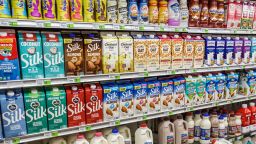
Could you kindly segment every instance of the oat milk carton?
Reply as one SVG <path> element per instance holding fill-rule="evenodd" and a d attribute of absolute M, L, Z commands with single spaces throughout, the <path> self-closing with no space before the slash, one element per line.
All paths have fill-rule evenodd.
<path fill-rule="evenodd" d="M 134 58 L 133 49 L 133 41 L 132 37 L 127 35 L 128 34 L 124 34 L 120 36 L 118 36 L 118 42 L 119 52 L 118 56 L 119 64 L 119 69 L 120 73 L 125 72 L 133 72 L 134 70 L 134 65 L 133 56 Z"/>
<path fill-rule="evenodd" d="M 161 86 L 160 96 L 161 100 L 161 110 L 164 111 L 170 110 L 174 108 L 174 106 L 172 102 L 173 96 L 173 80 L 167 77 L 168 78 L 163 79 L 159 79 Z"/>
<path fill-rule="evenodd" d="M 2 90 L 1 89 L 0 94 L 1 114 L 3 130 L 4 136 L 5 138 L 9 138 L 13 137 L 22 136 L 27 134 L 27 131 L 25 117 L 24 104 L 23 97 L 21 89 L 10 89 L 8 90 Z"/>
<path fill-rule="evenodd" d="M 215 85 L 216 91 L 216 99 L 214 99 L 218 101 L 220 100 L 224 100 L 225 98 L 225 94 L 226 80 L 226 76 L 224 74 L 220 73 L 219 72 L 216 76 L 215 74 L 216 78 L 216 87 Z"/>
<path fill-rule="evenodd" d="M 184 37 L 184 44 L 183 49 L 184 47 L 183 64 L 183 68 L 188 69 L 192 68 L 193 66 L 194 51 L 195 41 L 190 35 L 188 35 Z"/>
<path fill-rule="evenodd" d="M 216 40 L 214 39 L 210 36 L 209 36 L 205 38 L 205 64 L 208 66 L 213 66 L 215 64 L 215 60 L 216 46 Z"/>
<path fill-rule="evenodd" d="M 224 65 L 224 61 L 225 63 L 224 59 L 225 45 L 225 40 L 220 37 L 217 37 L 216 40 L 216 48 L 215 57 L 216 63 L 219 67 L 220 66 Z"/>
<path fill-rule="evenodd" d="M 19 39 L 19 49 L 20 59 L 22 78 L 25 79 L 31 79 L 44 78 L 43 56 L 42 49 L 42 45 L 40 33 L 35 31 L 19 31 L 18 35 Z"/>
<path fill-rule="evenodd" d="M 183 78 L 185 77 L 177 77 L 173 79 L 174 86 L 173 89 L 174 93 L 173 94 L 172 104 L 173 102 L 174 107 L 178 108 L 179 107 L 183 107 L 185 102 L 185 96 L 186 80 Z"/>
<path fill-rule="evenodd" d="M 147 43 L 147 60 L 146 58 L 147 64 L 147 70 L 150 71 L 154 71 L 159 70 L 159 41 L 158 37 L 157 37 L 154 35 L 148 35 L 150 36 L 146 36 L 147 41 L 146 45 Z"/>
<path fill-rule="evenodd" d="M 23 89 L 24 95 L 25 111 L 26 115 L 27 133 L 29 134 L 43 132 L 48 130 L 47 125 L 47 114 L 46 101 L 44 89 L 41 87 L 36 87 L 34 88 L 27 88 Z"/>
<path fill-rule="evenodd" d="M 128 118 L 134 116 L 134 108 L 133 104 L 134 100 L 133 91 L 133 86 L 128 80 L 128 82 L 121 84 L 118 85 L 119 89 L 120 101 L 120 118 Z"/>
<path fill-rule="evenodd" d="M 160 96 L 160 92 L 161 86 L 159 81 L 154 78 L 150 78 L 146 79 L 147 83 L 147 87 L 148 101 L 148 113 L 150 113 L 159 112 L 161 109 Z"/>
<path fill-rule="evenodd" d="M 224 54 L 225 64 L 228 65 L 232 65 L 234 62 L 233 57 L 234 59 L 234 40 L 230 38 L 232 37 L 227 37 L 225 40 L 225 49 Z"/>
<path fill-rule="evenodd" d="M 205 41 L 202 37 L 198 36 L 197 36 L 193 39 L 195 39 L 194 52 L 193 64 L 194 68 L 199 68 L 203 67 L 204 62 L 205 46 Z"/>
<path fill-rule="evenodd" d="M 195 78 L 190 75 L 185 77 L 186 81 L 185 97 L 185 105 L 191 106 L 194 105 L 195 100 L 196 96 L 196 78 Z"/>
<path fill-rule="evenodd" d="M 56 32 L 57 33 L 51 32 L 43 32 L 41 33 L 42 35 L 43 51 L 44 61 L 44 73 L 46 78 L 50 78 L 63 77 L 65 76 L 64 61 L 64 55 L 63 40 L 60 33 Z"/>
<path fill-rule="evenodd" d="M 118 59 L 118 41 L 117 37 L 111 34 L 107 34 L 102 36 L 102 50 L 103 60 L 102 58 L 103 66 L 103 73 L 106 74 L 113 73 L 117 73 L 119 72 Z"/>
<path fill-rule="evenodd" d="M 170 37 L 169 37 L 166 35 L 160 35 L 162 36 L 158 36 L 159 40 L 159 53 L 160 57 L 159 55 L 160 60 L 159 58 L 160 66 L 160 70 L 164 70 L 171 69 L 171 60 L 172 56 L 171 45 L 171 41 Z"/>
<path fill-rule="evenodd" d="M 175 35 L 171 37 L 172 49 L 171 47 L 172 51 L 172 69 L 178 69 L 183 68 L 183 40 L 179 35 Z"/>
<path fill-rule="evenodd" d="M 226 76 L 226 84 L 225 93 L 226 99 L 235 98 L 237 96 L 238 90 L 238 83 L 239 77 L 238 73 L 230 72 L 231 73 L 227 73 Z"/>
<path fill-rule="evenodd" d="M 143 81 L 137 81 L 133 83 L 134 91 L 134 103 L 135 109 L 134 113 L 136 116 L 141 115 L 147 114 L 148 110 L 148 106 L 147 93 L 147 83 Z"/>
<path fill-rule="evenodd" d="M 19 80 L 20 78 L 20 71 L 18 55 L 17 44 L 14 30 L 13 30 L 4 29 L 0 30 L 0 81 L 11 80 Z"/>
<path fill-rule="evenodd" d="M 147 55 L 147 42 L 145 37 L 139 34 L 137 35 L 133 35 L 134 43 L 134 72 L 142 72 L 147 71 L 147 59 L 146 61 Z"/>
<path fill-rule="evenodd" d="M 233 40 L 235 41 L 234 48 L 234 56 L 233 60 L 234 58 L 234 63 L 237 64 L 241 64 L 242 62 L 242 52 L 243 40 L 239 40 L 241 39 L 238 37 L 237 37 Z"/>
<path fill-rule="evenodd" d="M 213 75 L 209 73 L 210 74 L 206 75 L 206 101 L 207 103 L 215 101 L 216 97 L 216 87 L 215 89 L 216 83 L 216 77 Z"/>
<path fill-rule="evenodd" d="M 242 60 L 244 64 L 246 64 L 250 63 L 250 52 L 251 48 L 252 44 L 251 46 L 252 43 L 250 39 L 247 38 L 249 37 L 245 37 L 243 40 L 242 55 Z"/>
<path fill-rule="evenodd" d="M 45 91 L 46 95 L 47 105 L 48 129 L 49 131 L 53 130 L 62 129 L 67 127 L 67 121 L 66 102 L 66 95 L 64 87 L 60 86 L 59 87 L 55 86 L 53 87 L 45 87 Z"/>
<path fill-rule="evenodd" d="M 254 70 L 248 70 L 250 71 L 245 71 L 240 73 L 239 84 L 239 92 L 241 95 L 248 96 L 254 95 L 256 92 L 256 72 L 252 71 Z"/>
<path fill-rule="evenodd" d="M 206 95 L 206 77 L 202 76 L 203 75 L 198 75 L 198 77 L 196 79 L 196 93 L 195 104 L 199 104 L 197 105 L 203 104 L 205 103 Z"/>
<path fill-rule="evenodd" d="M 251 42 L 252 42 L 251 51 L 251 63 L 256 63 L 256 37 L 252 37 Z"/>
<path fill-rule="evenodd" d="M 102 84 L 103 90 L 103 113 L 104 121 L 109 121 L 119 119 L 119 114 L 120 116 L 119 109 L 120 104 L 119 101 L 120 97 L 119 94 L 119 90 L 118 85 L 117 85 L 113 83 Z"/>

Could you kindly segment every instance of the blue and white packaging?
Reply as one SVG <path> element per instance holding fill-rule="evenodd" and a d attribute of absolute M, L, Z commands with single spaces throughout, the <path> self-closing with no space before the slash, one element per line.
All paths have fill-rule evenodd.
<path fill-rule="evenodd" d="M 216 91 L 215 87 L 216 83 L 216 77 L 214 75 L 210 74 L 209 73 L 206 77 L 206 102 L 209 103 L 207 102 L 211 102 L 215 101 L 216 97 Z"/>
<path fill-rule="evenodd" d="M 215 60 L 216 46 L 216 40 L 214 39 L 210 36 L 209 35 L 206 39 L 205 37 L 205 64 L 208 66 L 213 66 L 215 64 Z"/>
<path fill-rule="evenodd" d="M 161 101 L 161 110 L 163 111 L 173 109 L 174 107 L 172 103 L 173 95 L 173 83 L 172 79 L 168 78 L 169 79 L 160 80 L 161 86 L 161 93 L 160 91 L 161 95 L 160 94 Z"/>
<path fill-rule="evenodd" d="M 132 84 L 128 82 L 129 83 L 124 84 L 120 84 L 118 85 L 119 89 L 120 103 L 120 117 L 123 118 L 128 118 L 133 116 L 134 114 L 133 96 L 133 86 Z"/>
<path fill-rule="evenodd" d="M 147 96 L 147 83 L 143 81 L 137 81 L 133 83 L 134 91 L 134 100 L 135 112 L 134 110 L 135 115 L 142 115 L 147 114 L 148 110 L 148 105 L 147 101 L 148 103 Z"/>
<path fill-rule="evenodd" d="M 160 90 L 161 86 L 159 81 L 157 80 L 150 80 L 148 81 L 147 82 L 147 86 L 148 102 L 148 112 L 150 113 L 159 112 L 161 110 L 160 97 Z"/>
<path fill-rule="evenodd" d="M 216 63 L 219 67 L 220 66 L 224 65 L 224 61 L 225 63 L 224 58 L 225 44 L 225 40 L 220 37 L 217 37 L 216 40 L 216 48 L 215 57 Z"/>
<path fill-rule="evenodd" d="M 226 76 L 224 74 L 220 73 L 219 72 L 216 76 L 216 87 L 215 85 L 216 91 L 216 100 L 223 100 L 225 98 L 225 94 L 226 80 Z"/>
<path fill-rule="evenodd" d="M 232 37 L 227 37 L 225 40 L 225 50 L 224 54 L 225 64 L 228 65 L 232 65 L 234 62 L 233 58 L 234 56 L 234 40 L 230 38 Z"/>

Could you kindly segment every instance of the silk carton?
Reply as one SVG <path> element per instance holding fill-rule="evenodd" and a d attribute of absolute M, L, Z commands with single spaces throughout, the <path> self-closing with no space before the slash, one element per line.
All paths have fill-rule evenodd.
<path fill-rule="evenodd" d="M 154 79 L 155 78 L 149 78 L 145 80 L 147 81 L 147 86 L 148 102 L 148 113 L 150 113 L 159 112 L 161 109 L 161 104 L 160 93 L 161 85 L 159 81 Z"/>
<path fill-rule="evenodd" d="M 185 96 L 185 105 L 189 105 L 190 106 L 194 105 L 196 96 L 196 78 L 195 78 L 190 75 L 185 77 L 186 81 L 186 85 Z"/>
<path fill-rule="evenodd" d="M 233 60 L 234 56 L 234 40 L 229 37 L 228 36 L 225 40 L 225 50 L 224 54 L 225 64 L 230 65 L 232 65 L 234 62 L 234 58 Z"/>
<path fill-rule="evenodd" d="M 160 96 L 161 100 L 161 110 L 166 111 L 164 110 L 169 110 L 174 108 L 174 105 L 172 104 L 173 94 L 173 83 L 172 79 L 167 78 L 167 79 L 160 80 L 161 86 Z"/>
<path fill-rule="evenodd" d="M 141 115 L 147 114 L 148 110 L 148 105 L 147 88 L 147 83 L 143 81 L 136 81 L 133 83 L 134 91 L 134 102 L 135 110 L 134 112 L 136 116 Z"/>
<path fill-rule="evenodd" d="M 128 118 L 133 116 L 134 114 L 134 107 L 133 102 L 134 104 L 133 86 L 131 83 L 127 82 L 125 83 L 123 83 L 118 85 L 119 89 L 120 101 L 120 117 L 123 118 Z"/>

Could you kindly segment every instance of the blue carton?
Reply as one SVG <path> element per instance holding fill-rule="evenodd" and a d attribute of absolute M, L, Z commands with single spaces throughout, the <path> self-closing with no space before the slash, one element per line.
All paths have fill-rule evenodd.
<path fill-rule="evenodd" d="M 181 77 L 177 77 L 173 79 L 174 86 L 173 88 L 174 94 L 173 94 L 174 96 L 172 100 L 173 105 L 175 105 L 175 107 L 180 107 L 184 106 L 185 102 L 185 96 L 186 82 L 185 78 L 180 76 Z"/>
<path fill-rule="evenodd" d="M 225 61 L 224 60 L 225 43 L 225 40 L 220 37 L 217 37 L 216 40 L 216 50 L 215 57 L 216 63 L 218 66 L 222 66 L 223 65 Z"/>
<path fill-rule="evenodd" d="M 143 81 L 138 81 L 133 83 L 134 91 L 134 98 L 135 112 L 134 110 L 135 115 L 140 115 L 147 114 L 148 110 L 147 95 L 147 83 Z"/>
<path fill-rule="evenodd" d="M 215 64 L 215 60 L 216 46 L 216 40 L 209 36 L 206 38 L 205 39 L 205 64 L 208 66 L 213 66 Z"/>
<path fill-rule="evenodd" d="M 122 118 L 128 118 L 134 115 L 133 97 L 133 85 L 130 83 L 126 83 L 128 84 L 121 84 L 117 87 L 119 87 L 120 105 L 120 113 L 121 111 L 120 116 Z"/>
<path fill-rule="evenodd" d="M 225 40 L 225 50 L 224 54 L 225 64 L 230 65 L 232 65 L 234 62 L 233 57 L 234 59 L 234 40 L 229 37 L 228 36 Z"/>
<path fill-rule="evenodd" d="M 150 113 L 159 112 L 161 110 L 160 97 L 160 92 L 161 86 L 159 81 L 155 80 L 151 81 L 148 81 L 147 84 L 148 101 L 148 112 Z"/>
<path fill-rule="evenodd" d="M 161 110 L 163 110 L 163 111 L 172 109 L 175 106 L 172 104 L 173 94 L 173 83 L 172 79 L 167 79 L 165 80 L 160 80 L 161 85 L 161 89 L 160 94 L 161 92 Z"/>

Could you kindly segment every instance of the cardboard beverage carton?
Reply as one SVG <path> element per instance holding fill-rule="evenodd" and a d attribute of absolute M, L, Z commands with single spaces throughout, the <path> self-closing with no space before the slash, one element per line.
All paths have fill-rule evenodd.
<path fill-rule="evenodd" d="M 147 42 L 145 37 L 141 35 L 137 34 L 139 35 L 133 35 L 134 43 L 134 72 L 142 72 L 147 71 L 147 60 L 146 62 L 147 54 Z"/>
<path fill-rule="evenodd" d="M 201 75 L 199 75 L 196 79 L 196 93 L 195 104 L 199 104 L 198 105 L 205 103 L 206 95 L 206 77 L 205 77 Z"/>
<path fill-rule="evenodd" d="M 229 37 L 228 36 L 225 40 L 225 49 L 224 54 L 225 64 L 230 65 L 232 65 L 234 62 L 234 58 L 233 60 L 234 56 L 234 40 Z"/>
<path fill-rule="evenodd" d="M 240 26 L 241 29 L 248 29 L 249 27 L 249 2 L 245 1 L 243 2 L 242 3 L 242 14 Z"/>
<path fill-rule="evenodd" d="M 166 35 L 160 35 L 162 36 L 158 36 L 159 40 L 159 52 L 160 50 L 159 54 L 160 60 L 159 59 L 160 65 L 160 70 L 164 70 L 171 69 L 171 60 L 172 56 L 171 45 L 171 41 L 170 37 L 169 37 Z"/>
<path fill-rule="evenodd" d="M 234 24 L 234 28 L 240 28 L 241 26 L 241 21 L 243 10 L 242 2 L 240 1 L 236 1 L 235 4 L 235 13 Z"/>
<path fill-rule="evenodd" d="M 215 89 L 216 83 L 216 77 L 214 75 L 210 74 L 209 73 L 206 77 L 206 101 L 207 103 L 215 101 L 216 97 L 216 87 Z"/>
<path fill-rule="evenodd" d="M 241 95 L 248 96 L 254 95 L 256 92 L 256 72 L 252 71 L 254 70 L 248 70 L 250 71 L 245 71 L 240 73 L 239 88 L 239 92 Z"/>
<path fill-rule="evenodd" d="M 141 115 L 147 114 L 148 110 L 148 106 L 147 93 L 147 83 L 143 81 L 138 81 L 133 83 L 134 91 L 134 102 L 135 110 L 134 112 L 136 116 Z"/>
<path fill-rule="evenodd" d="M 193 63 L 194 68 L 201 68 L 203 66 L 204 62 L 205 46 L 205 41 L 202 37 L 198 36 L 197 36 L 193 39 L 195 39 L 194 54 Z"/>
<path fill-rule="evenodd" d="M 0 57 L 0 81 L 9 80 L 19 80 L 20 78 L 20 70 L 18 56 L 18 52 L 16 42 L 15 31 L 10 29 L 0 29 L 0 52 L 1 50 Z"/>
<path fill-rule="evenodd" d="M 246 64 L 250 63 L 250 54 L 251 50 L 250 52 L 252 44 L 252 43 L 250 39 L 247 38 L 249 37 L 245 37 L 243 40 L 242 55 L 242 60 L 244 64 Z"/>
<path fill-rule="evenodd" d="M 227 28 L 234 28 L 236 24 L 235 18 L 236 12 L 236 5 L 235 1 L 229 1 L 227 5 L 227 15 L 226 13 L 227 17 Z"/>
<path fill-rule="evenodd" d="M 98 123 L 103 121 L 103 91 L 101 85 L 98 83 L 94 84 L 86 84 L 85 87 L 85 94 L 86 112 L 86 122 L 87 124 Z"/>
<path fill-rule="evenodd" d="M 216 46 L 216 40 L 214 39 L 210 36 L 209 36 L 205 38 L 205 64 L 208 66 L 213 66 L 215 64 L 215 60 Z"/>
<path fill-rule="evenodd" d="M 74 85 L 70 86 L 67 86 L 65 87 L 66 91 L 67 111 L 68 121 L 68 127 L 78 126 L 85 125 L 85 105 L 85 99 L 84 90 L 82 86 L 78 85 Z"/>
<path fill-rule="evenodd" d="M 161 86 L 160 96 L 161 100 L 161 109 L 162 111 L 169 110 L 174 108 L 174 105 L 172 104 L 173 94 L 173 83 L 172 79 L 162 79 L 164 80 L 160 80 Z"/>
<path fill-rule="evenodd" d="M 65 76 L 64 59 L 64 53 L 63 40 L 61 34 L 57 32 L 42 32 L 43 53 L 44 57 L 44 73 L 46 78 L 50 78 L 63 77 Z"/>
<path fill-rule="evenodd" d="M 195 100 L 196 96 L 196 78 L 195 78 L 190 75 L 185 77 L 186 81 L 185 97 L 185 105 L 189 105 L 190 106 L 194 105 Z"/>
<path fill-rule="evenodd" d="M 252 63 L 256 63 L 256 37 L 252 37 L 251 42 L 252 40 L 251 53 L 251 61 Z"/>
<path fill-rule="evenodd" d="M 63 35 L 64 43 L 64 47 L 65 71 L 65 75 L 68 76 L 75 76 L 84 75 L 84 52 L 83 41 L 82 37 L 80 33 L 73 32 L 66 34 L 65 32 Z"/>
<path fill-rule="evenodd" d="M 52 130 L 62 129 L 67 127 L 67 121 L 66 102 L 66 95 L 64 87 L 60 86 L 58 87 L 45 87 L 46 96 L 47 104 L 48 129 L 49 131 Z"/>
<path fill-rule="evenodd" d="M 133 92 L 133 85 L 131 83 L 127 83 L 125 84 L 120 84 L 118 85 L 119 89 L 120 101 L 120 118 L 128 118 L 133 116 L 134 114 L 134 108 L 133 104 L 134 100 L 133 97 L 134 99 Z"/>
<path fill-rule="evenodd" d="M 234 63 L 237 64 L 237 65 L 242 63 L 242 52 L 243 40 L 239 40 L 241 39 L 238 37 L 237 37 L 233 40 L 235 41 L 234 48 L 234 56 L 233 60 L 234 58 Z"/>
<path fill-rule="evenodd" d="M 219 67 L 220 66 L 224 65 L 224 61 L 225 63 L 224 59 L 225 45 L 225 40 L 220 37 L 217 37 L 216 40 L 216 50 L 215 57 L 216 63 Z"/>
<path fill-rule="evenodd" d="M 172 69 L 178 69 L 183 68 L 183 40 L 179 35 L 175 35 L 171 37 L 172 46 L 171 50 L 172 48 Z"/>
<path fill-rule="evenodd" d="M 19 42 L 19 49 L 20 59 L 22 78 L 25 79 L 29 79 L 44 78 L 43 56 L 42 50 L 42 46 L 41 37 L 38 31 L 20 31 L 18 32 Z"/>
<path fill-rule="evenodd" d="M 150 78 L 146 80 L 147 82 L 147 86 L 148 102 L 148 113 L 150 113 L 159 112 L 161 109 L 160 96 L 160 92 L 161 86 L 159 81 L 152 79 L 154 78 L 150 79 Z"/>
<path fill-rule="evenodd" d="M 224 74 L 220 73 L 219 72 L 216 76 L 215 74 L 216 78 L 216 99 L 214 100 L 224 100 L 225 98 L 225 94 L 226 80 L 226 76 Z"/>
<path fill-rule="evenodd" d="M 21 89 L 10 89 L 8 90 L 2 90 L 1 89 L 0 94 L 1 114 L 2 122 L 4 137 L 7 138 L 15 137 L 25 135 L 27 134 L 27 131 L 25 117 L 24 104 L 23 97 Z"/>
<path fill-rule="evenodd" d="M 238 85 L 239 75 L 238 73 L 230 72 L 231 73 L 227 73 L 226 76 L 227 80 L 226 78 L 226 84 L 225 93 L 226 99 L 235 98 L 237 96 L 238 90 Z"/>
<path fill-rule="evenodd" d="M 146 36 L 147 46 L 147 70 L 150 71 L 154 71 L 159 70 L 159 40 L 157 36 L 153 35 L 148 35 L 150 36 Z"/>
<path fill-rule="evenodd" d="M 172 104 L 173 102 L 174 107 L 180 107 L 184 106 L 185 100 L 185 95 L 186 79 L 185 81 L 184 77 L 177 77 L 173 79 L 174 85 L 174 90 Z"/>
<path fill-rule="evenodd" d="M 195 41 L 190 35 L 186 35 L 188 36 L 183 37 L 184 41 L 184 47 L 183 45 L 184 50 L 183 61 L 183 68 L 188 69 L 192 68 L 193 66 L 194 51 Z"/>

